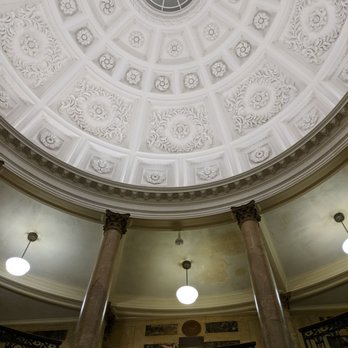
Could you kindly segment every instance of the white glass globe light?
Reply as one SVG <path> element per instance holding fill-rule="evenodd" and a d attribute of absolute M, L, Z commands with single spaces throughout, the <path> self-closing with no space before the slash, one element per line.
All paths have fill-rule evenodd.
<path fill-rule="evenodd" d="M 347 254 L 348 254 L 348 238 L 343 242 L 342 247 L 343 251 Z"/>
<path fill-rule="evenodd" d="M 17 276 L 21 276 L 25 274 L 30 270 L 30 266 L 29 262 L 24 259 L 20 257 L 11 257 L 13 258 L 9 258 L 6 262 L 6 270 L 11 274 Z"/>
<path fill-rule="evenodd" d="M 186 285 L 179 288 L 176 293 L 176 296 L 179 302 L 180 302 L 187 305 L 192 304 L 197 300 L 198 296 L 198 292 L 195 288 L 191 286 Z"/>

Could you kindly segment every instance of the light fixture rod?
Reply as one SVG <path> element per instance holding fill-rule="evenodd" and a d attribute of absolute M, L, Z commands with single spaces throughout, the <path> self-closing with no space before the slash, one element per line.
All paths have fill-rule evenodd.
<path fill-rule="evenodd" d="M 32 241 L 29 241 L 21 257 L 22 258 L 23 258 L 31 242 Z"/>
<path fill-rule="evenodd" d="M 184 260 L 182 263 L 182 267 L 185 269 L 186 273 L 186 285 L 188 285 L 188 269 L 192 268 L 191 267 L 191 261 L 189 260 Z"/>
<path fill-rule="evenodd" d="M 22 258 L 23 258 L 31 242 L 33 242 L 37 240 L 38 236 L 36 232 L 29 232 L 27 238 L 29 241 L 21 257 Z"/>

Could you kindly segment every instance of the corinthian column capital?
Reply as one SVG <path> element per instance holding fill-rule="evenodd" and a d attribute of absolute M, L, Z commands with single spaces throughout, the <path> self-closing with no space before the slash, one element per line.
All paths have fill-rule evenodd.
<path fill-rule="evenodd" d="M 261 217 L 259 213 L 259 211 L 256 205 L 254 199 L 250 202 L 242 206 L 236 207 L 231 207 L 232 212 L 239 225 L 240 225 L 244 222 L 250 220 L 258 222 L 261 221 Z"/>
<path fill-rule="evenodd" d="M 115 213 L 109 210 L 106 210 L 104 228 L 104 232 L 105 232 L 111 229 L 114 229 L 120 232 L 122 235 L 126 233 L 128 221 L 130 216 L 130 214 L 125 214 Z"/>

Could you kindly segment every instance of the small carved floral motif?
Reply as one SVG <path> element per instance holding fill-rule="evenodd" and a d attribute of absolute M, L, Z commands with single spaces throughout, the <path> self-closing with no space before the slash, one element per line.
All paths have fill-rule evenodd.
<path fill-rule="evenodd" d="M 22 51 L 30 57 L 34 57 L 37 56 L 40 48 L 38 40 L 36 40 L 33 36 L 28 34 L 24 34 L 20 41 L 20 44 Z"/>
<path fill-rule="evenodd" d="M 63 140 L 48 129 L 45 128 L 40 131 L 38 136 L 41 143 L 43 145 L 47 148 L 51 150 L 55 150 L 59 149 L 62 145 L 63 144 Z"/>
<path fill-rule="evenodd" d="M 184 84 L 185 88 L 189 89 L 193 89 L 197 87 L 199 84 L 199 78 L 197 74 L 195 73 L 189 73 L 184 76 Z"/>
<path fill-rule="evenodd" d="M 131 85 L 138 85 L 140 82 L 142 78 L 142 73 L 138 70 L 134 68 L 131 68 L 127 70 L 126 75 L 125 77 L 127 82 Z"/>
<path fill-rule="evenodd" d="M 319 117 L 317 110 L 313 109 L 309 112 L 309 113 L 302 117 L 296 124 L 297 127 L 304 132 L 309 130 L 315 127 L 316 124 L 318 123 Z"/>
<path fill-rule="evenodd" d="M 217 78 L 221 78 L 226 74 L 227 70 L 227 66 L 224 61 L 220 60 L 218 61 L 217 61 L 212 64 L 210 69 L 213 76 Z"/>
<path fill-rule="evenodd" d="M 174 124 L 172 126 L 170 130 L 172 137 L 176 138 L 177 139 L 182 139 L 186 138 L 190 134 L 191 130 L 190 124 L 189 124 L 182 121 Z"/>
<path fill-rule="evenodd" d="M 209 165 L 211 166 L 202 167 L 197 169 L 196 174 L 199 179 L 203 181 L 209 181 L 214 179 L 220 174 L 220 170 L 218 166 L 216 165 Z"/>
<path fill-rule="evenodd" d="M 325 27 L 328 22 L 328 14 L 326 9 L 322 7 L 313 10 L 310 14 L 308 18 L 308 24 L 310 28 L 314 31 L 319 31 Z"/>
<path fill-rule="evenodd" d="M 238 57 L 240 58 L 244 58 L 248 56 L 249 56 L 251 49 L 251 45 L 248 41 L 244 40 L 242 40 L 238 42 L 235 48 L 235 52 Z"/>
<path fill-rule="evenodd" d="M 265 11 L 258 11 L 255 15 L 253 19 L 253 26 L 258 30 L 263 30 L 267 28 L 269 26 L 270 22 L 270 15 Z"/>
<path fill-rule="evenodd" d="M 139 31 L 132 31 L 129 35 L 129 42 L 131 46 L 135 48 L 139 48 L 143 46 L 145 39 L 144 34 Z"/>
<path fill-rule="evenodd" d="M 272 150 L 270 146 L 268 145 L 264 145 L 249 153 L 249 157 L 250 161 L 257 164 L 267 160 L 272 154 Z"/>
<path fill-rule="evenodd" d="M 269 92 L 265 89 L 261 89 L 259 90 L 258 90 L 251 96 L 250 101 L 250 105 L 253 109 L 257 110 L 263 108 L 268 104 L 270 100 L 270 96 Z"/>
<path fill-rule="evenodd" d="M 97 121 L 100 121 L 106 119 L 108 116 L 108 112 L 106 109 L 105 105 L 101 103 L 93 103 L 89 105 L 89 111 L 88 109 L 89 116 L 93 119 Z"/>
<path fill-rule="evenodd" d="M 94 37 L 91 31 L 86 27 L 79 29 L 76 33 L 76 39 L 78 43 L 82 46 L 88 46 L 93 42 L 94 38 Z"/>
<path fill-rule="evenodd" d="M 62 13 L 67 16 L 71 16 L 75 14 L 76 13 L 78 9 L 77 4 L 75 0 L 60 0 L 59 3 L 59 7 Z"/>
<path fill-rule="evenodd" d="M 163 171 L 145 171 L 143 177 L 145 181 L 149 183 L 154 185 L 158 185 L 164 183 L 167 179 L 166 173 Z"/>
<path fill-rule="evenodd" d="M 101 174 L 110 174 L 114 167 L 114 163 L 103 159 L 99 157 L 93 157 L 90 162 L 91 167 L 98 173 Z"/>
<path fill-rule="evenodd" d="M 9 98 L 8 94 L 5 91 L 1 90 L 0 91 L 0 108 L 3 109 L 8 109 L 9 107 Z"/>
<path fill-rule="evenodd" d="M 115 67 L 116 61 L 114 56 L 108 53 L 103 53 L 99 58 L 99 63 L 102 68 L 107 71 L 109 71 L 113 69 Z"/>
<path fill-rule="evenodd" d="M 164 76 L 158 76 L 155 81 L 155 88 L 158 90 L 162 92 L 164 92 L 168 90 L 170 86 L 170 81 L 168 77 Z"/>
<path fill-rule="evenodd" d="M 218 38 L 220 31 L 219 27 L 214 23 L 210 23 L 204 27 L 204 35 L 207 40 L 212 41 L 216 40 Z"/>
<path fill-rule="evenodd" d="M 174 56 L 172 57 L 177 57 L 181 55 L 183 51 L 183 44 L 181 41 L 174 39 L 168 43 L 168 48 L 167 48 L 169 55 Z"/>
<path fill-rule="evenodd" d="M 115 10 L 115 0 L 101 0 L 99 5 L 102 12 L 106 15 L 111 15 Z"/>
<path fill-rule="evenodd" d="M 202 107 L 183 107 L 179 108 L 174 108 L 162 111 L 157 111 L 153 112 L 152 118 L 150 123 L 151 127 L 149 136 L 146 142 L 149 149 L 163 152 L 174 153 L 185 153 L 194 151 L 199 149 L 208 148 L 213 144 L 213 136 L 208 123 L 205 109 Z"/>

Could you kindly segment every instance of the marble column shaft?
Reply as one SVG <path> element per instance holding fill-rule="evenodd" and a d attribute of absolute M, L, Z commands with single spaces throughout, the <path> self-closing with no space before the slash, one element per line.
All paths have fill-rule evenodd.
<path fill-rule="evenodd" d="M 119 214 L 106 210 L 106 218 L 104 226 L 104 237 L 100 248 L 98 257 L 85 297 L 81 310 L 79 321 L 77 327 L 74 347 L 79 348 L 97 348 L 100 342 L 104 316 L 107 305 L 112 279 L 113 268 L 119 244 L 123 234 L 125 235 L 127 223 L 129 218 L 129 214 Z"/>
<path fill-rule="evenodd" d="M 267 256 L 258 222 L 262 220 L 253 201 L 248 204 L 240 207 L 233 207 L 232 211 L 238 221 L 244 240 L 249 264 L 251 280 L 252 284 L 257 311 L 264 340 L 265 348 L 291 348 L 289 332 L 286 325 L 282 308 L 271 267 Z"/>

